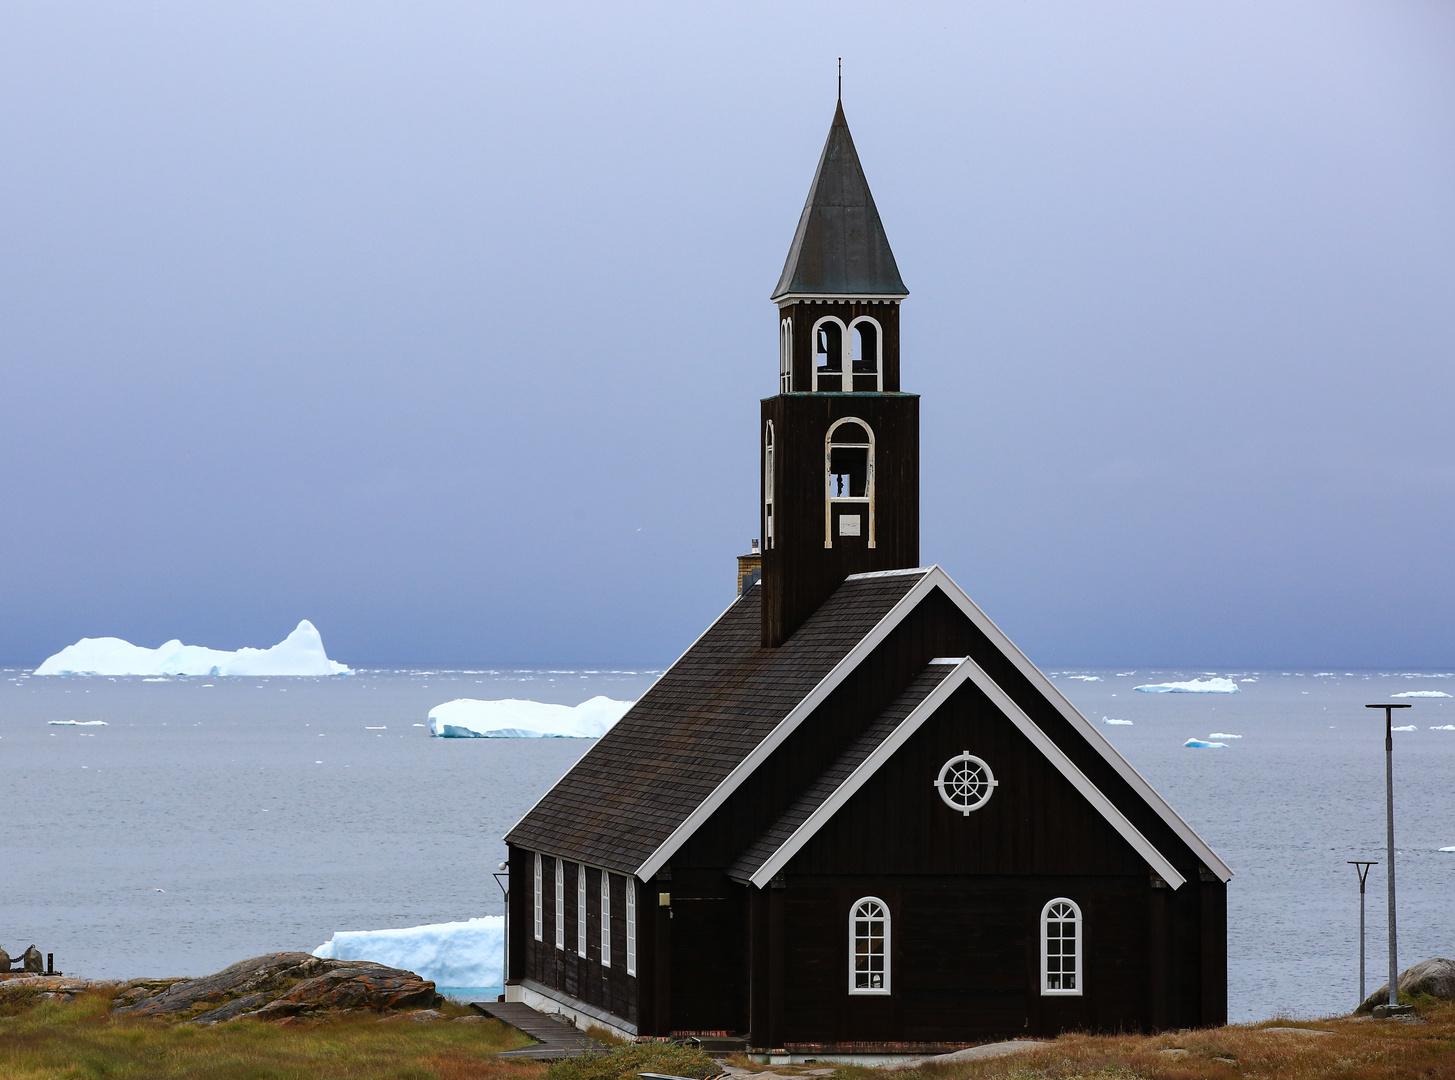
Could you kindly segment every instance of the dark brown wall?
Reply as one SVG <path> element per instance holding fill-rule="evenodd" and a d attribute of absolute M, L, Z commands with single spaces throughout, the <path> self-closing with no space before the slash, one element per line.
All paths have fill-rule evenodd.
<path fill-rule="evenodd" d="M 793 394 L 764 399 L 761 406 L 760 441 L 770 419 L 774 426 L 774 534 L 771 547 L 766 546 L 766 522 L 759 516 L 766 547 L 763 553 L 763 645 L 774 648 L 788 638 L 850 574 L 919 566 L 919 398 L 911 394 Z M 875 548 L 869 548 L 867 510 L 847 509 L 865 515 L 861 537 L 834 537 L 832 548 L 825 548 L 825 442 L 830 424 L 845 417 L 858 417 L 872 428 L 875 442 Z"/>
<path fill-rule="evenodd" d="M 793 387 L 795 392 L 809 392 L 812 384 L 814 358 L 812 334 L 814 323 L 826 316 L 835 316 L 846 325 L 861 315 L 869 315 L 879 322 L 884 336 L 882 351 L 884 370 L 883 388 L 885 392 L 897 392 L 901 388 L 899 319 L 900 305 L 896 302 L 815 303 L 801 302 L 780 308 L 779 319 L 791 318 L 793 322 Z"/>

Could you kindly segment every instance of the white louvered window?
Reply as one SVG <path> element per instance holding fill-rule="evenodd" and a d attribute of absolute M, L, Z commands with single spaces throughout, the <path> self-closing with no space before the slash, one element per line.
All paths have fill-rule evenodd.
<path fill-rule="evenodd" d="M 890 916 L 887 904 L 875 897 L 866 897 L 852 905 L 849 922 L 849 994 L 886 995 L 890 993 Z"/>
<path fill-rule="evenodd" d="M 1082 954 L 1081 913 L 1079 907 L 1070 899 L 1062 897 L 1051 900 L 1043 909 L 1041 923 L 1042 995 L 1082 995 Z"/>
<path fill-rule="evenodd" d="M 609 968 L 611 964 L 611 912 L 610 873 L 603 869 L 601 873 L 600 938 L 600 961 L 603 968 Z"/>
<path fill-rule="evenodd" d="M 535 941 L 543 941 L 543 872 L 541 855 L 537 852 L 534 857 L 534 888 L 533 893 L 534 937 Z"/>
<path fill-rule="evenodd" d="M 636 934 L 636 886 L 634 877 L 629 877 L 626 882 L 626 962 L 627 974 L 636 976 L 637 947 Z"/>
<path fill-rule="evenodd" d="M 583 958 L 587 956 L 587 871 L 584 864 L 577 864 L 577 944 L 576 949 L 578 956 Z"/>
<path fill-rule="evenodd" d="M 565 949 L 565 920 L 564 863 L 558 857 L 555 861 L 555 870 L 554 895 L 555 899 L 554 922 L 554 929 L 555 947 L 561 950 Z"/>

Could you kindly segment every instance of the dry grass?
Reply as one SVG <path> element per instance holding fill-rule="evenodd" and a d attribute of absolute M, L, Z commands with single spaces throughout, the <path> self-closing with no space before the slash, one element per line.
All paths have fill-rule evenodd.
<path fill-rule="evenodd" d="M 1421 1024 L 1343 1019 L 1316 1022 L 1275 1020 L 1255 1026 L 1235 1026 L 1152 1036 L 1064 1034 L 1045 1049 L 1013 1057 L 892 1071 L 840 1069 L 834 1080 L 858 1080 L 875 1074 L 877 1080 L 968 1080 L 996 1077 L 1017 1080 L 1072 1080 L 1076 1078 L 1159 1080 L 1235 1080 L 1252 1077 L 1273 1080 L 1417 1080 L 1455 1080 L 1455 1004 L 1446 1003 L 1420 1008 Z M 1328 1035 L 1267 1031 L 1274 1026 L 1330 1031 Z"/>
<path fill-rule="evenodd" d="M 493 1054 L 528 1042 L 518 1032 L 495 1021 L 464 1024 L 445 1021 L 380 1023 L 372 1014 L 286 1027 L 243 1021 L 206 1028 L 110 1016 L 110 998 L 89 995 L 69 1004 L 42 1002 L 14 1016 L 0 1017 L 0 1080 L 297 1080 L 536 1080 L 544 1070 L 539 1063 L 495 1060 Z M 446 1006 L 447 1015 L 464 1015 L 468 1010 Z"/>

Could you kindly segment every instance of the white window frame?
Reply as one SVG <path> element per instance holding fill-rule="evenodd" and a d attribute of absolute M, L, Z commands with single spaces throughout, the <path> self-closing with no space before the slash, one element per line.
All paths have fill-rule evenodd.
<path fill-rule="evenodd" d="M 636 912 L 637 908 L 636 897 L 636 882 L 634 877 L 628 877 L 626 881 L 626 967 L 628 975 L 636 976 L 637 947 Z"/>
<path fill-rule="evenodd" d="M 1084 993 L 1082 912 L 1078 905 L 1068 897 L 1056 897 L 1047 902 L 1042 909 L 1040 920 L 1041 992 L 1042 996 L 1080 996 Z M 1065 905 L 1069 907 L 1074 925 L 1074 969 L 1070 973 L 1075 985 L 1069 989 L 1064 987 L 1052 988 L 1049 967 L 1049 927 L 1052 909 L 1058 905 Z M 1067 921 L 1063 916 L 1058 915 L 1055 921 L 1062 922 Z"/>
<path fill-rule="evenodd" d="M 556 949 L 564 951 L 565 947 L 564 872 L 564 862 L 559 858 L 555 858 L 555 871 L 554 894 L 555 898 L 554 927 L 554 941 Z"/>
<path fill-rule="evenodd" d="M 763 481 L 764 503 L 764 551 L 774 547 L 774 476 L 775 454 L 775 430 L 772 420 L 767 420 L 764 437 L 764 476 Z"/>
<path fill-rule="evenodd" d="M 833 548 L 833 521 L 835 504 L 852 503 L 867 505 L 868 527 L 868 548 L 876 548 L 875 479 L 876 440 L 872 427 L 862 419 L 852 416 L 842 418 L 831 424 L 825 437 L 824 480 L 825 504 L 825 549 Z M 832 455 L 834 447 L 834 432 L 840 427 L 851 423 L 861 426 L 868 438 L 868 443 L 838 443 L 841 448 L 867 448 L 867 466 L 865 496 L 835 496 L 832 492 Z"/>
<path fill-rule="evenodd" d="M 837 376 L 841 381 L 841 389 L 845 371 L 849 369 L 850 388 L 852 384 L 851 371 L 852 349 L 848 334 L 848 328 L 842 320 L 835 316 L 829 315 L 820 318 L 814 322 L 810 340 L 810 365 L 812 373 L 812 388 L 816 393 L 819 389 L 819 373 L 817 361 L 817 332 L 824 325 L 828 323 L 836 324 L 840 331 L 840 370 Z M 825 377 L 837 377 L 831 372 L 824 372 Z"/>
<path fill-rule="evenodd" d="M 583 958 L 587 957 L 587 870 L 585 864 L 577 864 L 578 881 L 577 886 L 577 955 Z"/>
<path fill-rule="evenodd" d="M 534 940 L 543 942 L 543 905 L 544 901 L 543 886 L 543 874 L 542 857 L 540 853 L 534 853 Z"/>
<path fill-rule="evenodd" d="M 785 318 L 780 321 L 780 380 L 779 393 L 792 393 L 792 350 L 793 341 L 792 318 Z"/>
<path fill-rule="evenodd" d="M 852 381 L 855 374 L 852 370 L 853 362 L 853 336 L 856 328 L 860 323 L 868 323 L 875 328 L 875 344 L 876 354 L 873 359 L 876 382 L 875 391 L 883 392 L 883 328 L 877 319 L 868 315 L 862 315 L 850 320 L 845 351 L 848 356 L 848 363 L 850 384 L 846 389 L 853 390 Z"/>
<path fill-rule="evenodd" d="M 611 896 L 610 873 L 604 869 L 600 871 L 601 900 L 600 913 L 600 962 L 603 968 L 610 968 L 612 963 L 611 948 Z"/>
<path fill-rule="evenodd" d="M 848 994 L 853 995 L 886 996 L 891 994 L 891 964 L 892 942 L 890 909 L 888 904 L 876 896 L 865 896 L 854 902 L 850 907 L 848 922 Z M 876 919 L 882 918 L 883 928 L 883 972 L 882 987 L 859 987 L 856 961 L 859 938 L 856 932 L 856 924 L 861 918 Z M 868 915 L 860 916 L 860 909 L 869 904 L 877 905 L 881 916 Z M 872 978 L 873 973 L 865 972 Z"/>

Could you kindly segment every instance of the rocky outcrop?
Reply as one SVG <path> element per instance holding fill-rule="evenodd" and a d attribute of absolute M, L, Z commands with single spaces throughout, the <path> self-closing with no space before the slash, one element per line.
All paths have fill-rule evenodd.
<path fill-rule="evenodd" d="M 1398 980 L 1398 995 L 1413 997 L 1424 995 L 1443 1000 L 1455 1000 L 1455 961 L 1443 958 L 1432 958 L 1416 964 L 1401 973 Z M 1360 1004 L 1356 1012 L 1369 1014 L 1376 1006 L 1388 1003 L 1388 981 Z"/>
<path fill-rule="evenodd" d="M 120 994 L 112 1015 L 186 1020 L 204 1026 L 242 1018 L 279 1022 L 296 1022 L 298 1018 L 356 1010 L 387 1012 L 433 1008 L 443 1002 L 433 983 L 407 971 L 369 962 L 325 959 L 299 952 L 266 954 L 233 965 L 205 978 L 132 985 Z"/>

